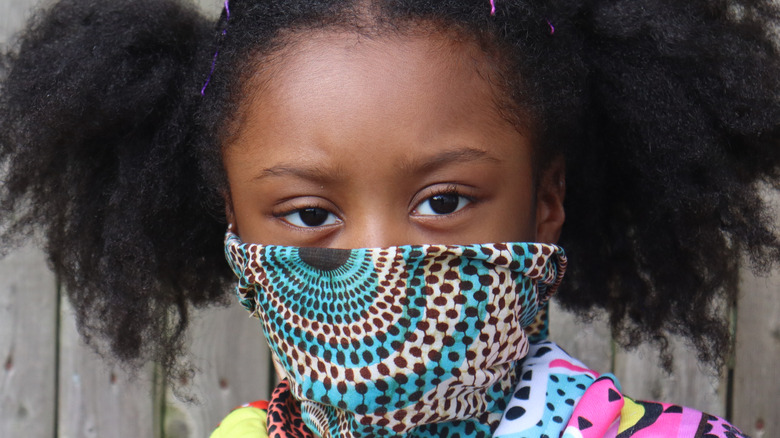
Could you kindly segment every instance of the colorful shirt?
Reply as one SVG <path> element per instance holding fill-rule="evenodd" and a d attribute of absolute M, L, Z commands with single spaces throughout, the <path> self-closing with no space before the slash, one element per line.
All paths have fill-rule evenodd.
<path fill-rule="evenodd" d="M 532 344 L 528 354 L 521 364 L 519 383 L 504 413 L 503 419 L 494 433 L 494 438 L 641 438 L 659 437 L 680 438 L 745 438 L 744 434 L 723 419 L 681 406 L 656 402 L 636 401 L 622 394 L 618 380 L 612 374 L 601 374 L 589 369 L 551 341 L 540 341 Z M 210 438 L 315 438 L 300 419 L 300 408 L 290 392 L 289 386 L 285 380 L 275 389 L 270 402 L 248 405 L 234 410 L 212 434 Z"/>

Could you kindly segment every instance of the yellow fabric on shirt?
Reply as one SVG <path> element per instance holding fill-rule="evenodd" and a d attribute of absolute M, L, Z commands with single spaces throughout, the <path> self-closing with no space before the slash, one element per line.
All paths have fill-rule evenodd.
<path fill-rule="evenodd" d="M 253 407 L 241 407 L 233 411 L 227 416 L 223 420 L 217 428 L 210 436 L 210 438 L 264 438 L 268 437 L 267 430 L 267 411 Z"/>

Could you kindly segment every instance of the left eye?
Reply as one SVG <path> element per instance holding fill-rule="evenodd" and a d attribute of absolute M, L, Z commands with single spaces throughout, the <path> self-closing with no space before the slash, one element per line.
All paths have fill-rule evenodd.
<path fill-rule="evenodd" d="M 446 193 L 442 194 L 438 194 L 426 199 L 417 206 L 415 210 L 416 214 L 424 216 L 445 215 L 453 213 L 460 210 L 469 204 L 471 200 L 464 196 L 454 193 Z"/>
<path fill-rule="evenodd" d="M 340 222 L 336 215 L 322 208 L 311 207 L 295 210 L 282 216 L 284 220 L 292 225 L 303 228 L 310 228 L 336 224 L 336 223 Z"/>

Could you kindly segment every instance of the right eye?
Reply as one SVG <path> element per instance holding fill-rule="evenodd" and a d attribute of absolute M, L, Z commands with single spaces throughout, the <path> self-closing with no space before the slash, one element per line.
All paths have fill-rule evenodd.
<path fill-rule="evenodd" d="M 417 214 L 421 216 L 441 216 L 451 214 L 461 210 L 462 209 L 472 202 L 468 197 L 455 193 L 441 193 L 428 198 L 418 205 L 416 209 Z"/>
<path fill-rule="evenodd" d="M 302 228 L 309 228 L 325 226 L 337 224 L 341 222 L 336 215 L 322 208 L 314 207 L 308 207 L 294 210 L 279 216 L 283 220 L 294 226 Z"/>

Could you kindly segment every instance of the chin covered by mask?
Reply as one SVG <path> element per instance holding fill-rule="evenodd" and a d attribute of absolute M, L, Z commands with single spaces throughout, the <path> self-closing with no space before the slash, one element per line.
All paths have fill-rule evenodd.
<path fill-rule="evenodd" d="M 238 279 L 237 292 L 242 305 L 259 317 L 275 363 L 289 381 L 293 396 L 300 401 L 303 421 L 319 436 L 441 436 L 483 430 L 488 437 L 499 421 L 517 381 L 516 363 L 528 353 L 528 341 L 524 328 L 533 323 L 537 313 L 561 281 L 567 262 L 562 250 L 554 245 L 527 243 L 506 243 L 456 246 L 446 245 L 413 245 L 374 249 L 349 250 L 246 244 L 228 230 L 225 245 L 227 258 Z"/>

